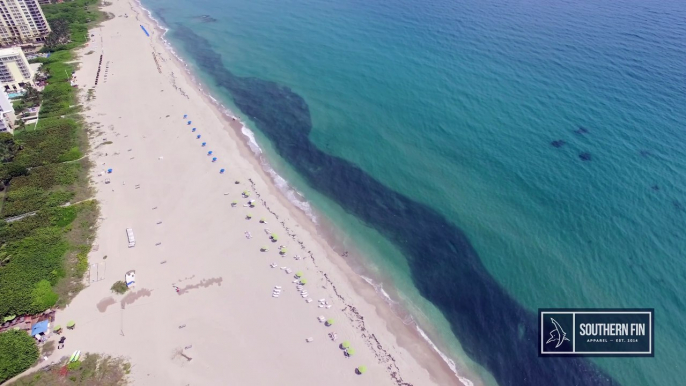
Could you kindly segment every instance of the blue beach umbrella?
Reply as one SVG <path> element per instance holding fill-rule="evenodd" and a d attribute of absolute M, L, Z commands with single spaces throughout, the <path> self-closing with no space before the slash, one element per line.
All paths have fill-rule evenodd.
<path fill-rule="evenodd" d="M 114 169 L 108 169 L 107 173 L 108 171 L 108 173 L 112 173 L 112 170 Z"/>
<path fill-rule="evenodd" d="M 202 138 L 201 137 L 201 135 L 197 135 L 196 139 Z"/>
<path fill-rule="evenodd" d="M 204 147 L 205 145 L 206 147 L 206 142 L 203 142 L 201 145 Z"/>
<path fill-rule="evenodd" d="M 190 125 L 191 123 L 191 121 L 189 121 L 188 120 L 187 125 Z"/>
<path fill-rule="evenodd" d="M 192 132 L 195 132 L 196 130 L 196 128 L 194 128 L 193 127 Z"/>
<path fill-rule="evenodd" d="M 184 114 L 183 117 L 184 119 L 187 118 L 187 114 Z"/>
<path fill-rule="evenodd" d="M 212 155 L 213 151 L 209 151 L 208 154 L 208 155 Z"/>
<path fill-rule="evenodd" d="M 212 158 L 212 162 L 214 162 L 218 159 L 215 157 L 214 157 Z"/>
<path fill-rule="evenodd" d="M 220 173 L 224 173 L 225 169 L 220 169 Z"/>

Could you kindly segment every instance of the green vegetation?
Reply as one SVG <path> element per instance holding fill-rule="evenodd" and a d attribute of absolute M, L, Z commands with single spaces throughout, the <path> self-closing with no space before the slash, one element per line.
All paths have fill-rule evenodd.
<path fill-rule="evenodd" d="M 131 367 L 129 363 L 120 358 L 113 358 L 109 356 L 103 356 L 96 354 L 82 354 L 81 360 L 67 364 L 65 358 L 62 362 L 43 371 L 38 372 L 24 376 L 9 385 L 12 386 L 118 386 L 127 384 L 127 380 L 126 375 L 128 375 Z"/>
<path fill-rule="evenodd" d="M 126 292 L 128 288 L 125 282 L 120 280 L 114 283 L 111 288 L 112 291 L 118 294 L 122 294 Z"/>
<path fill-rule="evenodd" d="M 39 123 L 16 131 L 15 136 L 0 132 L 0 218 L 23 217 L 13 222 L 0 221 L 0 316 L 34 314 L 55 306 L 64 306 L 83 287 L 82 279 L 88 268 L 88 257 L 98 212 L 97 203 L 88 200 L 91 194 L 88 182 L 88 162 L 81 159 L 88 146 L 83 121 L 78 114 L 77 89 L 70 86 L 70 78 L 75 66 L 66 62 L 74 60 L 69 50 L 87 41 L 88 20 L 93 23 L 101 19 L 101 14 L 96 8 L 97 0 L 76 0 L 71 2 L 44 6 L 44 12 L 55 34 L 48 49 L 54 50 L 50 57 L 36 59 L 43 64 L 42 70 L 47 74 L 47 85 L 43 91 L 29 90 L 19 103 L 25 108 L 41 104 Z M 82 202 L 76 205 L 68 206 L 68 202 Z"/>
<path fill-rule="evenodd" d="M 39 351 L 33 338 L 25 332 L 20 330 L 11 330 L 0 334 L 0 383 L 21 373 L 36 363 L 39 356 Z"/>

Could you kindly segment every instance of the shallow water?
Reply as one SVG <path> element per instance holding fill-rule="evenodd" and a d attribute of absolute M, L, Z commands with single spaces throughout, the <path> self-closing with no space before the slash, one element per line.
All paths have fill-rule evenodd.
<path fill-rule="evenodd" d="M 608 384 L 608 378 L 625 385 L 674 384 L 686 375 L 677 358 L 686 357 L 686 342 L 677 323 L 686 315 L 680 283 L 686 279 L 686 266 L 680 253 L 686 246 L 686 156 L 683 146 L 686 139 L 686 6 L 678 2 L 636 1 L 608 4 L 555 2 L 548 4 L 482 1 L 379 2 L 209 1 L 192 2 L 149 0 L 143 1 L 170 29 L 169 39 L 218 98 L 250 120 L 257 139 L 277 170 L 317 208 L 344 230 L 343 239 L 365 253 L 374 269 L 393 281 L 421 320 L 436 319 L 444 347 L 459 349 L 455 336 L 466 354 L 502 384 Z M 655 307 L 657 358 L 584 360 L 536 358 L 534 311 L 540 307 Z M 493 334 L 493 323 L 498 323 L 501 332 Z"/>

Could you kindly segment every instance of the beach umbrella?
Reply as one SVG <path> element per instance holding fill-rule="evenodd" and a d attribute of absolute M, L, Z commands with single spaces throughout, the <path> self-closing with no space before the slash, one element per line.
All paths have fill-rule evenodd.
<path fill-rule="evenodd" d="M 73 328 L 75 326 L 75 322 L 72 320 L 73 321 L 69 321 L 67 324 L 67 328 Z"/>
<path fill-rule="evenodd" d="M 344 341 L 343 343 L 342 341 L 341 347 L 346 348 L 344 349 L 348 349 L 350 346 L 350 345 L 349 341 Z"/>
<path fill-rule="evenodd" d="M 201 135 L 197 135 L 196 139 L 202 138 L 201 137 Z M 204 146 L 204 145 L 203 144 L 203 146 Z"/>
<path fill-rule="evenodd" d="M 224 173 L 225 169 L 221 168 L 223 169 L 220 169 L 220 173 Z"/>
<path fill-rule="evenodd" d="M 107 173 L 108 171 L 108 173 L 112 173 L 112 170 L 114 169 L 108 169 Z"/>
<path fill-rule="evenodd" d="M 333 319 L 329 319 L 325 322 L 327 323 L 325 324 L 329 326 L 334 324 L 334 320 Z"/>
<path fill-rule="evenodd" d="M 194 128 L 193 127 L 192 132 L 195 132 L 196 130 L 196 128 Z"/>
<path fill-rule="evenodd" d="M 209 151 L 208 154 L 208 155 L 212 155 L 213 151 Z"/>
<path fill-rule="evenodd" d="M 287 252 L 286 248 L 281 248 L 280 252 L 281 254 L 285 254 Z"/>
<path fill-rule="evenodd" d="M 62 329 L 63 328 L 59 325 L 58 325 L 54 327 L 53 331 L 56 332 Z"/>
<path fill-rule="evenodd" d="M 298 279 L 299 278 L 303 276 L 303 273 L 300 271 L 298 273 L 297 271 L 295 275 Z"/>
<path fill-rule="evenodd" d="M 366 366 L 362 365 L 364 366 L 359 366 L 357 369 L 360 374 L 364 374 L 366 371 Z"/>
<path fill-rule="evenodd" d="M 349 356 L 351 356 L 355 354 L 355 350 L 352 348 L 348 348 L 346 351 Z"/>
<path fill-rule="evenodd" d="M 216 162 L 217 158 L 215 157 L 213 157 L 212 160 L 212 162 Z"/>
<path fill-rule="evenodd" d="M 232 206 L 236 206 L 237 204 L 236 200 L 235 202 L 234 200 L 231 204 Z"/>
<path fill-rule="evenodd" d="M 187 114 L 184 114 L 183 118 L 185 118 L 183 119 L 187 118 Z"/>
<path fill-rule="evenodd" d="M 273 241 L 277 241 L 278 240 L 278 236 L 275 234 L 271 234 L 271 237 L 270 237 Z"/>
<path fill-rule="evenodd" d="M 307 280 L 305 279 L 301 279 L 300 282 L 300 284 L 304 285 L 307 284 Z"/>
<path fill-rule="evenodd" d="M 190 125 L 191 123 L 191 121 L 189 121 L 188 120 L 187 125 Z"/>
<path fill-rule="evenodd" d="M 247 214 L 246 218 L 249 219 L 253 218 L 252 217 L 252 215 L 251 214 Z"/>
<path fill-rule="evenodd" d="M 266 251 L 269 249 L 266 247 L 261 247 L 260 251 L 261 250 L 262 251 Z"/>
<path fill-rule="evenodd" d="M 201 146 L 204 147 L 206 146 L 206 142 L 202 142 Z M 200 138 L 200 136 L 199 134 L 197 138 Z"/>
<path fill-rule="evenodd" d="M 258 221 L 261 223 L 265 223 L 265 219 L 263 218 L 262 218 Z"/>
<path fill-rule="evenodd" d="M 249 197 L 250 193 L 247 191 L 243 191 L 243 196 L 248 197 Z"/>

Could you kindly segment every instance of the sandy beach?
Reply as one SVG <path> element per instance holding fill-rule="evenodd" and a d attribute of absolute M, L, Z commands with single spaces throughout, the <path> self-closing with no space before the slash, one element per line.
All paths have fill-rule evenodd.
<path fill-rule="evenodd" d="M 91 43 L 78 51 L 80 67 L 76 74 L 91 138 L 92 180 L 102 212 L 89 261 L 88 285 L 65 310 L 58 312 L 56 324 L 64 325 L 74 319 L 77 328 L 66 332 L 66 348 L 55 351 L 50 361 L 77 350 L 127 357 L 132 364 L 131 383 L 143 385 L 265 385 L 286 384 L 319 385 L 458 385 L 458 380 L 430 347 L 410 336 L 401 337 L 392 327 L 391 313 L 366 300 L 375 292 L 340 265 L 342 260 L 323 241 L 307 218 L 281 196 L 237 134 L 242 124 L 223 115 L 196 86 L 182 65 L 165 46 L 161 32 L 136 2 L 116 1 L 102 9 L 115 16 L 92 31 Z M 124 295 L 112 294 L 110 286 L 135 269 L 135 286 Z M 128 247 L 126 228 L 132 228 L 136 246 Z M 347 341 L 353 350 L 348 357 L 340 345 Z M 365 374 L 356 374 L 357 366 L 366 366 Z"/>

